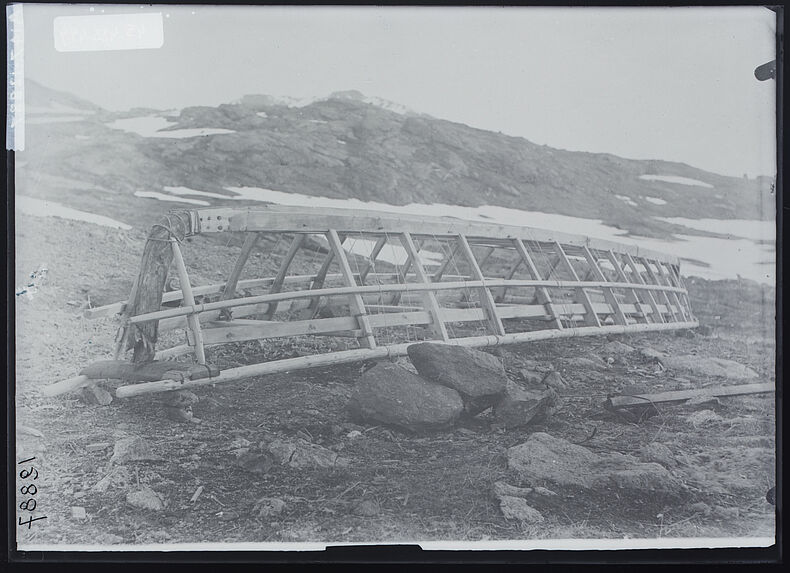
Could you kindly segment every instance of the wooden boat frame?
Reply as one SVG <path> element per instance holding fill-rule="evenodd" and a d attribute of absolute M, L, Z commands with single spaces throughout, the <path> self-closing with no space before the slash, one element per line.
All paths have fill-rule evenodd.
<path fill-rule="evenodd" d="M 138 276 L 127 301 L 87 310 L 88 319 L 119 314 L 122 322 L 116 342 L 116 362 L 133 348 L 132 363 L 139 366 L 190 354 L 198 365 L 208 365 L 206 349 L 211 346 L 284 337 L 324 336 L 356 342 L 358 347 L 240 366 L 198 377 L 177 372 L 162 379 L 120 386 L 115 390 L 118 397 L 185 389 L 280 372 L 405 355 L 411 341 L 381 334 L 403 327 L 420 339 L 470 347 L 483 347 L 560 338 L 690 328 L 696 327 L 677 257 L 628 245 L 556 231 L 442 217 L 405 216 L 373 211 L 266 206 L 243 208 L 215 208 L 171 211 L 148 235 Z M 245 237 L 240 253 L 225 283 L 192 287 L 180 245 L 190 235 L 240 233 Z M 275 276 L 240 280 L 251 254 L 266 236 L 290 239 Z M 320 267 L 309 274 L 292 274 L 292 262 L 308 243 L 307 237 L 321 237 L 327 246 Z M 74 378 L 49 385 L 43 394 L 57 395 L 98 382 L 85 371 Z M 158 333 L 184 327 L 187 342 L 157 351 Z M 442 252 L 437 268 L 429 274 L 423 255 L 433 246 Z M 373 247 L 363 256 L 347 252 L 346 243 L 361 239 Z M 165 292 L 169 268 L 174 264 L 181 290 Z M 339 300 L 344 302 L 339 316 L 322 317 L 321 312 Z M 386 247 L 398 250 L 403 261 L 386 262 L 381 258 Z M 488 261 L 496 251 L 499 262 L 495 277 Z M 197 303 L 196 297 L 218 298 Z M 175 309 L 162 305 L 181 302 Z M 502 260 L 510 261 L 503 274 Z M 249 296 L 236 296 L 242 288 Z M 265 294 L 250 294 L 260 288 Z M 467 331 L 475 324 L 478 332 Z"/>

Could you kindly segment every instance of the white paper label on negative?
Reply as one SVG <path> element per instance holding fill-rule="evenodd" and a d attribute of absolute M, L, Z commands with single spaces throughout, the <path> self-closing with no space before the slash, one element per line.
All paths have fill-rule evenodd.
<path fill-rule="evenodd" d="M 54 37 L 55 49 L 60 52 L 101 51 L 118 50 L 153 49 L 162 47 L 164 41 L 163 34 L 163 21 L 161 13 L 90 15 L 82 16 L 62 16 L 54 19 Z"/>

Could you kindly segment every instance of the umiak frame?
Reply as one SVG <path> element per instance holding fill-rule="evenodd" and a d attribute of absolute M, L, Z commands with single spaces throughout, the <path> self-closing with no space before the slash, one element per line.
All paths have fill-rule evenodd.
<path fill-rule="evenodd" d="M 220 208 L 173 211 L 152 229 L 143 253 L 141 266 L 128 301 L 85 311 L 88 318 L 120 314 L 122 321 L 116 347 L 116 360 L 133 348 L 132 364 L 143 365 L 191 353 L 198 365 L 207 365 L 206 346 L 280 337 L 314 335 L 356 338 L 360 348 L 278 360 L 228 369 L 213 377 L 192 379 L 182 373 L 159 380 L 120 386 L 115 392 L 118 397 L 177 390 L 274 373 L 349 362 L 405 355 L 409 343 L 379 343 L 375 329 L 395 326 L 424 327 L 429 337 L 439 342 L 470 347 L 492 346 L 539 340 L 697 327 L 675 256 L 612 242 L 547 230 L 444 218 L 394 215 L 381 212 L 270 206 L 245 208 Z M 206 233 L 235 233 L 246 234 L 240 255 L 224 284 L 192 287 L 179 244 L 185 237 Z M 288 235 L 291 242 L 274 277 L 240 280 L 246 262 L 263 234 Z M 289 275 L 289 268 L 308 235 L 322 235 L 330 247 L 320 268 L 314 275 Z M 370 277 L 387 275 L 375 271 L 375 261 L 390 238 L 400 243 L 408 262 L 392 274 L 395 284 L 365 284 Z M 424 269 L 418 248 L 421 239 L 443 240 L 451 247 L 433 276 Z M 342 243 L 349 235 L 376 241 L 368 258 L 355 274 Z M 516 258 L 503 278 L 486 276 L 483 266 L 497 248 L 512 252 Z M 158 332 L 187 325 L 188 343 L 156 351 Z M 45 388 L 44 395 L 56 395 L 95 383 L 86 373 Z M 479 292 L 480 307 L 443 306 L 439 296 Z M 318 318 L 321 301 L 345 300 L 351 315 Z M 486 325 L 486 335 L 454 336 L 447 324 L 473 322 Z M 547 275 L 543 277 L 535 261 L 535 246 L 545 245 L 555 256 Z M 507 303 L 508 290 L 534 288 L 535 304 Z M 469 276 L 445 275 L 454 256 L 467 261 Z M 507 333 L 503 319 L 532 320 L 531 329 Z M 164 292 L 170 265 L 174 264 L 182 291 Z M 237 297 L 238 288 L 267 288 L 265 295 Z M 551 289 L 575 293 L 571 301 L 559 301 L 549 293 Z M 295 320 L 274 320 L 276 312 L 297 311 Z M 403 294 L 416 295 L 421 304 L 400 305 Z M 197 303 L 195 296 L 218 294 L 218 301 Z M 487 246 L 485 255 L 476 259 L 472 246 Z M 389 305 L 365 300 L 388 294 Z M 600 261 L 609 264 L 614 278 L 608 280 Z M 326 287 L 329 278 L 342 280 L 342 286 Z M 529 278 L 515 278 L 519 267 L 526 269 Z M 570 259 L 585 267 L 582 279 Z M 180 307 L 166 308 L 162 302 L 181 301 Z M 561 271 L 570 279 L 548 278 Z M 340 273 L 329 274 L 333 262 L 339 266 Z M 306 288 L 282 292 L 284 285 Z M 595 302 L 590 293 L 596 293 L 603 300 Z M 404 282 L 408 272 L 416 281 Z M 244 319 L 257 314 L 264 319 Z"/>

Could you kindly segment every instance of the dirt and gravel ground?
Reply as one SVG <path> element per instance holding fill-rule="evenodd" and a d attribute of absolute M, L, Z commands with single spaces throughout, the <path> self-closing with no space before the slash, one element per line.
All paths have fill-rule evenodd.
<path fill-rule="evenodd" d="M 594 369 L 573 359 L 580 357 L 610 358 L 603 348 L 608 339 L 573 339 L 505 347 L 498 352 L 514 377 L 528 359 L 557 369 L 569 384 L 563 408 L 546 423 L 525 429 L 495 430 L 489 413 L 464 421 L 451 430 L 419 436 L 384 427 L 356 425 L 347 417 L 346 404 L 364 363 L 264 377 L 201 390 L 194 414 L 202 423 L 180 424 L 165 419 L 157 396 L 118 400 L 106 407 L 85 405 L 76 393 L 45 400 L 38 392 L 45 385 L 72 376 L 93 360 L 110 358 L 117 324 L 112 318 L 86 321 L 80 311 L 89 299 L 93 307 L 125 298 L 138 267 L 145 236 L 142 231 L 117 231 L 60 219 L 17 217 L 16 281 L 20 286 L 42 262 L 48 269 L 47 280 L 32 297 L 18 296 L 16 308 L 16 400 L 18 461 L 35 456 L 36 515 L 47 517 L 17 529 L 20 544 L 128 544 L 194 542 L 484 540 L 559 538 L 617 538 L 773 536 L 775 513 L 764 497 L 776 478 L 774 394 L 722 398 L 718 404 L 661 406 L 659 414 L 636 423 L 601 408 L 607 395 L 636 388 L 655 392 L 741 382 L 666 370 L 638 352 L 612 358 L 611 364 Z M 665 506 L 650 494 L 623 496 L 614 491 L 557 490 L 560 494 L 534 506 L 546 517 L 538 526 L 505 520 L 491 487 L 498 480 L 523 486 L 507 467 L 506 448 L 522 443 L 536 430 L 579 443 L 596 452 L 634 453 L 652 441 L 667 445 L 679 461 L 676 471 L 690 491 L 685 500 Z M 735 281 L 716 282 L 689 280 L 693 306 L 707 334 L 647 334 L 612 338 L 634 347 L 734 360 L 758 372 L 758 382 L 774 381 L 773 290 Z M 247 441 L 254 444 L 265 435 L 305 439 L 335 451 L 350 461 L 346 467 L 301 470 L 278 465 L 261 474 L 239 468 L 235 451 Z M 218 282 L 232 263 L 230 246 L 196 237 L 185 252 L 196 283 Z M 159 460 L 128 463 L 124 480 L 102 492 L 93 487 L 110 471 L 114 442 L 130 435 L 143 438 Z M 137 509 L 126 502 L 127 492 L 146 484 L 162 496 L 166 506 L 159 511 Z M 254 504 L 262 497 L 284 500 L 286 509 L 275 516 L 263 516 Z M 299 349 L 271 346 L 267 352 L 292 353 Z M 20 493 L 16 505 L 31 498 Z M 20 478 L 19 487 L 34 483 Z M 201 496 L 189 501 L 202 485 Z M 26 520 L 29 512 L 16 510 Z"/>

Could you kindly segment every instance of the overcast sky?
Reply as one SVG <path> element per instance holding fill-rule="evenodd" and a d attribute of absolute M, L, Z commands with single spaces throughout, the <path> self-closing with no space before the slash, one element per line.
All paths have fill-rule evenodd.
<path fill-rule="evenodd" d="M 676 160 L 726 175 L 775 175 L 775 81 L 757 82 L 753 69 L 775 57 L 774 13 L 762 8 L 461 8 L 300 8 L 177 6 L 102 6 L 25 5 L 25 74 L 51 88 L 68 91 L 114 111 L 144 106 L 162 109 L 225 103 L 251 93 L 311 97 L 352 89 L 400 103 L 416 111 L 564 149 L 612 153 L 631 158 Z M 65 15 L 98 15 L 105 13 L 163 13 L 164 45 L 157 49 L 60 53 L 54 48 L 53 19 Z"/>

